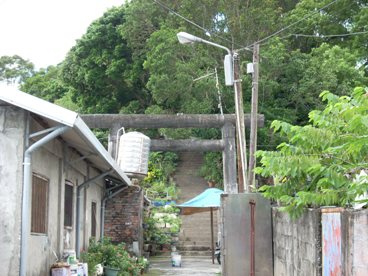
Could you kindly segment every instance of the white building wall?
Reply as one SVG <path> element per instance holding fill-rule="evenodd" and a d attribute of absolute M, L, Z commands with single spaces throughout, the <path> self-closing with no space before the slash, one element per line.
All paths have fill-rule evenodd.
<path fill-rule="evenodd" d="M 101 229 L 100 225 L 101 211 L 101 202 L 103 195 L 104 189 L 102 183 L 94 183 L 88 187 L 85 200 L 86 200 L 86 208 L 84 211 L 85 215 L 85 219 L 83 224 L 85 225 L 84 240 L 84 248 L 87 248 L 88 246 L 89 241 L 91 237 L 91 233 L 92 229 L 91 228 L 92 224 L 91 220 L 92 216 L 92 202 L 96 202 L 96 239 L 98 240 L 100 237 L 100 233 Z"/>
<path fill-rule="evenodd" d="M 32 172 L 49 179 L 48 200 L 48 225 L 47 234 L 35 234 L 29 233 L 27 267 L 27 275 L 49 275 L 51 264 L 56 261 L 55 253 L 60 259 L 65 249 L 75 249 L 76 243 L 76 198 L 77 186 L 101 173 L 92 168 L 87 169 L 87 164 L 84 160 L 75 161 L 81 157 L 75 150 L 68 147 L 61 140 L 55 139 L 32 153 Z M 20 236 L 23 170 L 24 139 L 25 135 L 27 112 L 15 107 L 7 106 L 2 106 L 0 101 L 0 241 L 0 275 L 19 275 Z M 86 248 L 91 234 L 90 222 L 91 214 L 91 202 L 95 201 L 97 205 L 97 236 L 99 236 L 100 226 L 100 203 L 103 196 L 104 178 L 86 186 L 86 194 L 82 190 L 81 211 L 81 229 L 80 240 L 81 248 Z M 64 190 L 65 180 L 68 180 L 74 184 L 73 224 L 71 228 L 64 228 Z M 32 120 L 30 134 L 43 129 L 39 124 Z M 31 220 L 31 208 L 29 208 L 29 215 Z"/>
<path fill-rule="evenodd" d="M 24 122 L 25 112 L 17 108 L 8 106 L 2 106 L 0 101 L 0 275 L 15 275 L 19 274 L 20 242 L 20 233 L 22 186 L 22 178 L 23 174 L 22 165 L 23 162 L 24 134 L 25 127 Z"/>
<path fill-rule="evenodd" d="M 57 253 L 58 249 L 58 225 L 60 225 L 59 208 L 59 200 L 63 199 L 59 192 L 59 159 L 57 156 L 41 147 L 32 154 L 32 171 L 37 174 L 49 180 L 48 193 L 48 205 L 47 215 L 48 219 L 47 228 L 47 234 L 36 234 L 32 233 L 29 235 L 28 266 L 27 272 L 31 275 L 46 275 L 52 263 L 54 263 L 56 259 L 53 252 Z M 54 145 L 56 147 L 58 141 L 54 140 L 49 143 Z M 31 219 L 31 207 L 28 212 Z M 30 203 L 31 201 L 31 192 L 30 194 Z"/>

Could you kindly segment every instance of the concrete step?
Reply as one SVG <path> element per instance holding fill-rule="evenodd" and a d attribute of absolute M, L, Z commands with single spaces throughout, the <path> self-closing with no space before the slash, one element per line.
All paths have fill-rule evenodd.
<path fill-rule="evenodd" d="M 178 251 L 206 251 L 211 250 L 211 246 L 205 245 L 179 245 L 176 247 Z"/>
<path fill-rule="evenodd" d="M 200 233 L 197 228 L 197 230 L 195 230 L 185 229 L 179 236 L 179 240 L 181 240 L 181 238 L 186 238 L 188 239 L 193 238 L 198 240 L 204 238 L 212 236 L 210 230 L 203 228 L 205 229 L 200 229 Z"/>
<path fill-rule="evenodd" d="M 177 249 L 178 254 L 182 255 L 183 256 L 211 256 L 212 252 L 210 248 L 206 248 L 208 249 L 200 250 L 179 250 Z M 154 256 L 170 258 L 172 252 L 170 251 L 156 251 L 154 255 Z"/>
<path fill-rule="evenodd" d="M 205 238 L 197 239 L 199 238 L 194 239 L 186 238 L 184 241 L 184 239 L 178 242 L 178 244 L 187 245 L 201 245 L 210 246 L 211 240 L 211 238 Z M 216 240 L 218 239 L 213 238 Z"/>
<path fill-rule="evenodd" d="M 182 227 L 177 245 L 179 247 L 184 250 L 178 250 L 186 253 L 182 254 L 188 256 L 192 255 L 197 256 L 201 254 L 205 256 L 211 256 L 210 247 L 211 249 L 211 237 L 210 212 L 203 213 L 186 216 L 181 216 L 182 222 Z M 199 176 L 199 170 L 203 163 L 203 154 L 196 152 L 184 152 L 179 155 L 178 167 L 173 177 L 180 191 L 178 203 L 182 203 L 198 195 L 208 188 L 207 180 Z M 217 240 L 217 213 L 214 213 L 214 231 L 215 240 Z"/>
<path fill-rule="evenodd" d="M 212 256 L 212 252 L 209 250 L 205 251 L 179 251 L 179 255 L 180 254 L 183 256 L 210 256 L 208 257 Z"/>

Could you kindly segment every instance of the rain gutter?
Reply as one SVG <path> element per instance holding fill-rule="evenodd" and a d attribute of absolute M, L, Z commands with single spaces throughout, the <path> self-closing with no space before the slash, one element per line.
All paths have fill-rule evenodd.
<path fill-rule="evenodd" d="M 42 146 L 65 132 L 72 128 L 64 125 L 56 128 L 47 129 L 51 132 L 33 144 L 24 152 L 23 173 L 23 187 L 22 200 L 21 223 L 21 240 L 20 265 L 19 276 L 26 276 L 27 259 L 28 251 L 28 244 L 29 222 L 29 198 L 30 188 L 32 181 L 31 157 L 33 152 Z M 33 137 L 37 135 L 45 134 L 47 130 L 46 130 L 41 131 L 28 136 Z"/>

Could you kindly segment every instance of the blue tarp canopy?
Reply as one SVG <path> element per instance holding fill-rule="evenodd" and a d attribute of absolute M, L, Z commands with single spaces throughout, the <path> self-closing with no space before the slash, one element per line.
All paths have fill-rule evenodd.
<path fill-rule="evenodd" d="M 190 200 L 184 203 L 178 205 L 176 206 L 182 209 L 181 214 L 185 215 L 189 215 L 195 213 L 209 211 L 212 209 L 216 209 L 216 208 L 220 207 L 220 198 L 223 191 L 219 189 L 215 188 L 208 188 L 203 192 Z"/>

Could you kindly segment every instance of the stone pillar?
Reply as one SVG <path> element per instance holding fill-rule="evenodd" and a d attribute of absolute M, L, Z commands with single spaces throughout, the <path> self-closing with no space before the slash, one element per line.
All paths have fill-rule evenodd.
<path fill-rule="evenodd" d="M 112 129 L 111 127 L 110 130 L 110 131 L 108 139 L 108 152 L 115 160 L 116 158 L 116 152 L 117 146 L 119 142 L 119 137 L 117 137 L 117 134 L 120 128 L 120 125 L 113 125 Z"/>
<path fill-rule="evenodd" d="M 238 185 L 236 179 L 237 179 L 236 160 L 235 134 L 235 129 L 233 125 L 227 122 L 222 129 L 222 139 L 224 144 L 223 157 L 223 166 L 224 188 L 224 192 L 229 194 L 233 194 L 238 193 Z"/>

